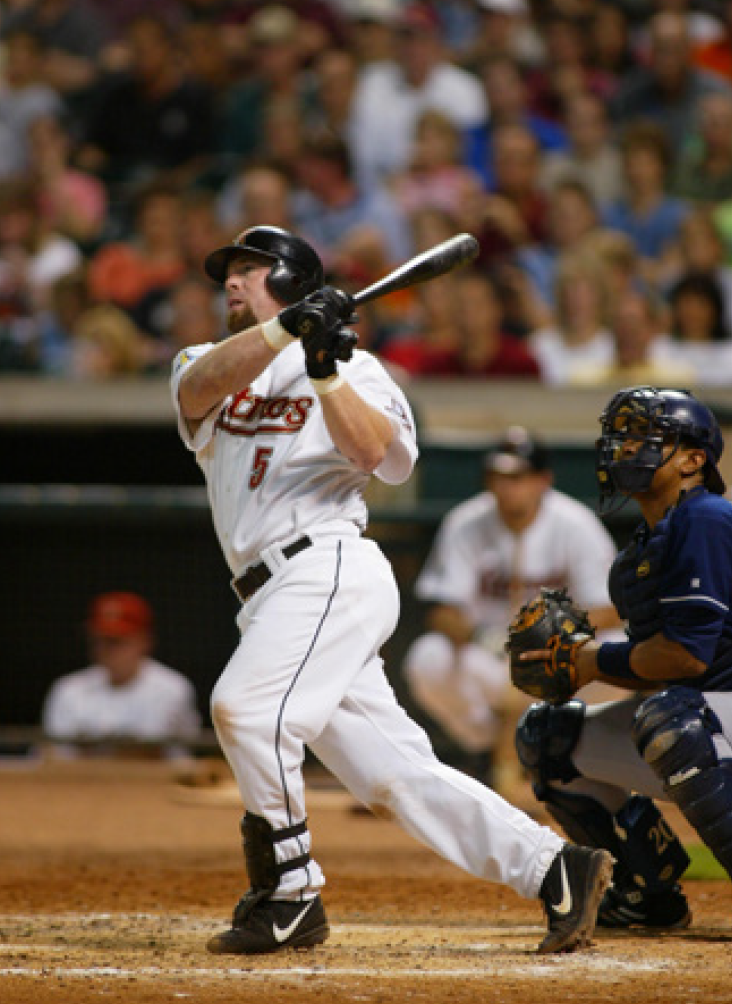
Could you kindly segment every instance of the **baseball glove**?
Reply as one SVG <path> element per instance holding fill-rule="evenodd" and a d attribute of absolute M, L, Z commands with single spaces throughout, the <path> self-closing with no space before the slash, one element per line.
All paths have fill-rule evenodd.
<path fill-rule="evenodd" d="M 510 657 L 510 673 L 513 684 L 523 692 L 552 704 L 561 704 L 571 698 L 578 688 L 576 667 L 577 651 L 594 636 L 595 630 L 590 624 L 587 611 L 575 605 L 565 589 L 554 589 L 542 587 L 538 595 L 522 607 L 509 626 L 506 650 Z M 524 662 L 520 660 L 521 653 L 543 650 L 550 652 L 546 659 Z"/>

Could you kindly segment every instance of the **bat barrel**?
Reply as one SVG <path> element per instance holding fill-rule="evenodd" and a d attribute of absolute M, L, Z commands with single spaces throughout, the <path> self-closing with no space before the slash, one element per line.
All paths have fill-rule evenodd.
<path fill-rule="evenodd" d="M 475 259 L 479 250 L 479 243 L 472 234 L 462 233 L 446 240 L 415 257 L 363 290 L 354 295 L 354 301 L 357 305 L 387 294 L 442 275 Z"/>

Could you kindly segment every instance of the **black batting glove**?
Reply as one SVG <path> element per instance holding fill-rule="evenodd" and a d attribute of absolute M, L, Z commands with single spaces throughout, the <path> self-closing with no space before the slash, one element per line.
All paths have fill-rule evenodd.
<path fill-rule="evenodd" d="M 337 326 L 328 331 L 302 337 L 303 350 L 305 354 L 306 372 L 311 379 L 320 380 L 326 379 L 336 374 L 338 361 L 346 362 L 350 360 L 357 342 L 357 335 L 351 328 Z"/>
<path fill-rule="evenodd" d="M 278 319 L 283 328 L 292 336 L 302 338 L 324 334 L 337 326 L 354 318 L 354 302 L 351 296 L 343 291 L 326 285 L 297 303 L 283 309 L 278 315 Z"/>

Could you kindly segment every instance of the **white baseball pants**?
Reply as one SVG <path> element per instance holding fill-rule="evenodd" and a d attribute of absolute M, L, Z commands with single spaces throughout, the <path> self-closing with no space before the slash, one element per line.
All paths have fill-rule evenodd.
<path fill-rule="evenodd" d="M 240 644 L 213 690 L 211 708 L 217 735 L 237 781 L 245 808 L 269 821 L 276 831 L 306 819 L 302 769 L 305 743 L 360 801 L 395 818 L 410 834 L 448 860 L 479 877 L 506 884 L 524 897 L 535 897 L 551 862 L 565 842 L 551 829 L 540 825 L 488 788 L 437 760 L 425 733 L 399 706 L 385 676 L 379 650 L 395 628 L 400 603 L 391 567 L 375 543 L 356 536 L 311 535 L 315 544 L 289 561 L 272 561 L 273 576 L 243 607 L 238 620 L 242 632 Z M 322 870 L 313 858 L 307 866 L 284 874 L 276 898 L 311 897 L 325 882 Z M 310 850 L 310 834 L 275 844 L 280 863 Z"/>

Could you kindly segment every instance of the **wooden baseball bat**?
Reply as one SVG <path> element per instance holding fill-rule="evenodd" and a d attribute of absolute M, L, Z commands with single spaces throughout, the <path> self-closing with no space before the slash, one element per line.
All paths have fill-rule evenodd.
<path fill-rule="evenodd" d="M 479 250 L 479 244 L 475 237 L 467 233 L 461 233 L 439 244 L 416 256 L 353 296 L 356 306 L 387 294 L 443 275 L 462 265 L 474 260 Z"/>

